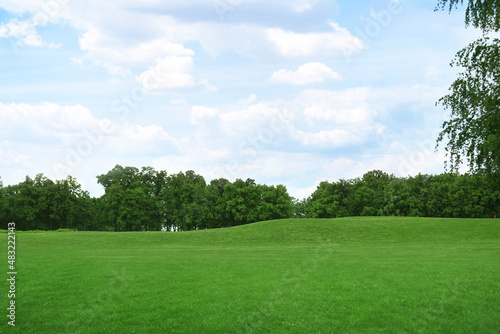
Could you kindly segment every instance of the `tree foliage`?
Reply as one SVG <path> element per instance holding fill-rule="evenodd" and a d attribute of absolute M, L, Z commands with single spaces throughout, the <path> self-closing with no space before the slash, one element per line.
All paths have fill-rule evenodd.
<path fill-rule="evenodd" d="M 46 177 L 42 174 L 38 174 L 34 179 L 28 177 L 22 182 L 16 185 L 11 185 L 0 189 L 0 198 L 3 198 L 2 214 L 0 216 L 2 226 L 7 226 L 7 222 L 16 222 L 16 229 L 23 230 L 33 230 L 37 229 L 46 230 L 50 230 L 62 228 L 71 228 L 83 230 L 90 229 L 92 226 L 93 217 L 95 213 L 93 203 L 90 199 L 88 192 L 82 190 L 80 186 L 75 179 L 69 176 L 66 179 L 54 182 Z"/>
<path fill-rule="evenodd" d="M 447 173 L 439 175 L 421 175 L 405 178 L 398 178 L 378 170 L 371 171 L 358 178 L 333 182 L 322 181 L 309 198 L 298 201 L 290 196 L 285 186 L 258 184 L 253 179 L 229 181 L 222 178 L 207 183 L 202 176 L 190 171 L 169 175 L 164 171 L 157 171 L 150 167 L 136 168 L 117 165 L 107 173 L 97 176 L 98 183 L 104 186 L 104 194 L 98 198 L 92 198 L 72 176 L 54 182 L 40 173 L 33 179 L 29 177 L 19 184 L 3 187 L 0 181 L 0 224 L 5 229 L 8 222 L 15 222 L 18 230 L 53 230 L 64 228 L 83 230 L 118 231 L 183 231 L 236 226 L 260 221 L 294 217 L 331 218 L 349 216 L 373 216 L 377 215 L 446 217 L 467 218 L 491 217 L 500 212 L 500 190 L 495 189 L 484 174 L 462 175 Z"/>
<path fill-rule="evenodd" d="M 494 188 L 485 175 L 463 175 L 448 173 L 437 175 L 419 175 L 406 178 L 398 178 L 379 171 L 367 172 L 363 177 L 350 180 L 341 180 L 337 182 L 321 182 L 317 189 L 307 200 L 305 204 L 305 216 L 313 218 L 332 218 L 346 216 L 407 216 L 463 218 L 477 218 L 492 217 L 500 211 L 500 190 Z"/>
<path fill-rule="evenodd" d="M 467 162 L 473 172 L 484 170 L 490 175 L 500 175 L 500 40 L 487 35 L 491 32 L 498 32 L 500 28 L 500 0 L 488 0 L 486 1 L 468 1 L 466 13 L 466 23 L 483 30 L 483 37 L 473 42 L 458 52 L 451 65 L 462 69 L 457 78 L 450 87 L 450 93 L 440 99 L 438 103 L 451 111 L 451 119 L 443 123 L 442 130 L 438 138 L 438 144 L 445 141 L 451 171 L 456 171 L 463 163 Z M 464 2 L 456 0 L 447 1 L 439 1 L 439 7 L 444 8 L 448 5 L 450 10 Z"/>
<path fill-rule="evenodd" d="M 466 2 L 465 22 L 466 26 L 472 25 L 473 27 L 478 28 L 486 32 L 493 31 L 498 31 L 500 28 L 500 0 L 470 0 Z M 447 9 L 451 11 L 460 5 L 464 5 L 464 0 L 439 0 L 438 2 L 437 9 Z"/>

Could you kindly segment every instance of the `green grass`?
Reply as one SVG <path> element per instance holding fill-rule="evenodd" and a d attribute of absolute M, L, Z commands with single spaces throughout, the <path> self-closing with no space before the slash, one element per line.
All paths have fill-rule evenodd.
<path fill-rule="evenodd" d="M 7 325 L 7 300 L 4 304 L 0 332 L 15 333 L 322 333 L 500 333 L 500 219 L 361 218 L 269 221 L 231 228 L 177 233 L 147 232 L 16 233 L 17 278 L 16 283 L 16 328 Z M 5 274 L 7 270 L 7 235 L 0 234 Z M 1 293 L 5 297 L 9 288 L 4 280 Z"/>

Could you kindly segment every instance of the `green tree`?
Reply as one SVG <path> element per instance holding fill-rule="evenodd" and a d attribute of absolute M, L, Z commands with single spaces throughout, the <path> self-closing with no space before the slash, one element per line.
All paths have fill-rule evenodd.
<path fill-rule="evenodd" d="M 258 206 L 258 220 L 262 221 L 265 220 L 288 218 L 292 217 L 294 209 L 293 204 L 293 198 L 289 195 L 285 186 L 281 185 L 276 186 L 260 185 L 256 188 L 258 188 L 261 200 Z"/>
<path fill-rule="evenodd" d="M 485 32 L 498 31 L 500 27 L 500 4 L 498 0 L 470 0 L 466 2 L 467 6 L 465 14 L 465 22 L 466 26 L 472 25 L 474 27 L 479 28 Z M 451 11 L 459 5 L 463 5 L 464 0 L 438 0 L 438 4 L 436 9 L 447 9 Z"/>
<path fill-rule="evenodd" d="M 205 228 L 204 223 L 205 218 L 204 215 L 207 202 L 205 192 L 206 183 L 203 177 L 194 173 L 194 171 L 188 171 L 185 173 L 181 172 L 167 177 L 166 186 L 163 190 L 160 196 L 161 200 L 161 214 L 165 217 L 166 221 L 167 227 L 182 231 L 199 229 L 200 228 Z"/>
<path fill-rule="evenodd" d="M 369 206 L 377 209 L 381 209 L 384 205 L 384 192 L 390 181 L 396 177 L 390 173 L 390 175 L 380 170 L 374 170 L 368 172 L 363 175 L 362 180 L 363 184 L 374 192 L 373 197 L 373 202 Z"/>
<path fill-rule="evenodd" d="M 410 194 L 406 183 L 406 179 L 402 178 L 397 178 L 392 180 L 389 184 L 386 189 L 385 196 L 386 197 L 385 201 L 384 214 L 390 216 L 408 216 L 408 198 Z"/>
<path fill-rule="evenodd" d="M 321 182 L 316 190 L 308 200 L 306 207 L 306 216 L 313 218 L 326 218 L 343 217 L 348 215 L 347 200 L 350 192 L 353 188 L 352 181 L 340 180 L 336 183 L 330 183 L 325 181 Z"/>
<path fill-rule="evenodd" d="M 496 38 L 491 38 L 490 33 L 497 33 L 500 28 L 500 2 L 496 0 L 490 0 L 476 1 L 470 0 L 467 5 L 465 23 L 483 30 L 483 37 L 459 51 L 451 65 L 462 69 L 457 78 L 450 88 L 450 93 L 441 98 L 438 103 L 451 111 L 451 118 L 442 124 L 442 130 L 437 140 L 438 145 L 445 140 L 450 170 L 455 172 L 463 162 L 467 162 L 473 172 L 477 172 L 483 169 L 490 175 L 500 175 L 500 169 L 500 40 Z M 448 7 L 450 11 L 459 4 L 463 4 L 463 0 L 442 0 L 438 2 L 438 8 Z"/>
<path fill-rule="evenodd" d="M 375 191 L 360 182 L 360 183 L 356 189 L 349 197 L 347 200 L 349 211 L 349 216 L 368 216 L 377 214 L 377 210 L 375 207 L 374 199 L 375 197 Z"/>
<path fill-rule="evenodd" d="M 91 223 L 91 212 L 89 204 L 90 197 L 87 192 L 82 191 L 81 186 L 70 175 L 67 179 L 55 182 L 49 179 L 42 174 L 39 174 L 33 179 L 27 176 L 25 180 L 19 184 L 6 187 L 2 192 L 4 196 L 4 221 L 16 222 L 16 228 L 20 230 L 51 230 L 61 228 L 75 228 L 86 229 Z"/>
<path fill-rule="evenodd" d="M 137 168 L 133 167 L 124 167 L 117 165 L 107 173 L 97 176 L 98 183 L 104 187 L 105 193 L 99 202 L 99 210 L 105 210 L 98 215 L 101 220 L 99 225 L 117 231 L 144 230 L 161 230 L 162 216 L 161 206 L 157 204 L 162 200 L 160 195 L 164 190 L 166 186 L 166 172 L 156 172 L 152 167 L 144 167 L 141 171 Z"/>
<path fill-rule="evenodd" d="M 69 176 L 63 180 L 58 180 L 47 190 L 50 198 L 50 212 L 49 217 L 51 224 L 51 229 L 62 228 L 71 228 L 81 230 L 87 230 L 92 228 L 92 223 L 94 212 L 88 192 L 82 190 L 81 186 L 73 176 Z"/>
<path fill-rule="evenodd" d="M 226 209 L 226 204 L 224 198 L 225 187 L 231 183 L 228 180 L 223 178 L 212 180 L 206 189 L 206 195 L 208 210 L 206 210 L 206 223 L 209 228 L 230 227 L 232 222 L 229 213 Z"/>
<path fill-rule="evenodd" d="M 251 223 L 259 220 L 258 215 L 258 207 L 261 200 L 258 188 L 254 180 L 249 178 L 245 181 L 238 179 L 225 187 L 223 196 L 229 218 L 230 226 L 233 226 Z"/>
<path fill-rule="evenodd" d="M 306 211 L 307 213 L 306 206 L 307 208 L 308 199 L 305 198 L 301 200 L 294 200 L 293 203 L 294 209 L 294 213 L 293 217 L 296 218 L 301 218 L 306 217 Z"/>

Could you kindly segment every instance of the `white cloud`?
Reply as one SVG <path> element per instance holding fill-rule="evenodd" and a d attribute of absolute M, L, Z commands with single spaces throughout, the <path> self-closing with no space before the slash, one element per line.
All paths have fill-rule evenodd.
<path fill-rule="evenodd" d="M 290 71 L 283 69 L 273 73 L 270 79 L 271 82 L 288 84 L 293 85 L 305 85 L 324 82 L 330 80 L 337 81 L 341 81 L 342 79 L 341 75 L 331 69 L 322 63 L 316 62 L 310 62 L 312 63 L 307 63 L 301 66 L 295 71 Z"/>
<path fill-rule="evenodd" d="M 168 133 L 163 130 L 163 128 L 157 125 L 144 126 L 134 125 L 129 125 L 124 128 L 121 132 L 124 138 L 129 140 L 133 142 L 151 142 L 157 140 L 172 140 Z"/>
<path fill-rule="evenodd" d="M 245 57 L 262 60 L 281 58 L 304 58 L 313 57 L 317 59 L 340 56 L 348 56 L 362 51 L 365 47 L 362 40 L 354 36 L 346 29 L 335 23 L 328 24 L 331 29 L 316 32 L 300 33 L 274 26 L 265 26 L 261 24 L 249 22 L 245 23 L 201 22 L 191 24 L 176 22 L 175 29 L 179 34 L 178 38 L 183 41 L 198 41 L 206 52 L 214 58 L 228 51 L 234 52 Z M 165 23 L 161 29 L 173 29 L 169 25 L 174 23 Z"/>
<path fill-rule="evenodd" d="M 170 102 L 170 104 L 175 105 L 186 105 L 189 103 L 184 99 L 171 99 Z"/>
<path fill-rule="evenodd" d="M 219 115 L 222 131 L 227 135 L 239 137 L 243 138 L 249 135 L 256 135 L 259 130 L 270 127 L 272 122 L 280 113 L 279 109 L 270 106 L 264 103 L 259 103 L 246 109 L 223 113 Z"/>
<path fill-rule="evenodd" d="M 65 0 L 54 0 L 43 2 L 30 0 L 10 1 L 4 0 L 0 2 L 0 7 L 19 16 L 28 13 L 28 18 L 22 21 L 16 18 L 0 25 L 0 38 L 12 38 L 16 39 L 18 45 L 25 46 L 59 48 L 61 44 L 44 42 L 37 31 L 37 27 L 59 22 L 64 12 L 66 11 Z"/>
<path fill-rule="evenodd" d="M 425 70 L 425 75 L 424 75 L 426 79 L 435 80 L 439 78 L 442 75 L 443 71 L 438 67 L 433 65 L 429 65 Z"/>
<path fill-rule="evenodd" d="M 301 123 L 295 124 L 297 128 L 293 138 L 307 146 L 330 147 L 335 148 L 356 145 L 381 139 L 385 129 L 383 125 L 377 120 L 378 113 L 371 101 L 371 89 L 361 87 L 336 91 L 324 90 L 306 90 L 300 93 L 295 102 L 301 109 L 299 116 Z"/>
<path fill-rule="evenodd" d="M 81 105 L 67 106 L 62 106 L 51 103 L 45 103 L 37 105 L 21 104 L 0 104 L 0 118 L 3 120 L 0 126 L 1 132 L 4 136 L 15 136 L 18 131 L 30 134 L 44 135 L 66 138 L 70 132 L 81 131 L 99 127 L 101 121 L 93 117 L 90 111 Z M 30 136 L 26 136 L 25 140 L 30 140 Z"/>
<path fill-rule="evenodd" d="M 295 3 L 292 2 L 292 6 L 295 11 L 300 12 L 306 11 L 312 9 L 316 3 L 317 3 L 321 0 L 300 0 Z"/>
<path fill-rule="evenodd" d="M 142 67 L 152 63 L 160 57 L 177 56 L 194 56 L 194 51 L 187 49 L 181 44 L 170 41 L 164 38 L 155 38 L 147 40 L 129 40 L 113 35 L 108 32 L 91 28 L 80 36 L 79 42 L 81 50 L 85 52 L 85 57 L 90 60 L 96 65 L 105 67 L 113 74 L 126 74 L 130 73 L 130 67 Z"/>
<path fill-rule="evenodd" d="M 434 148 L 435 142 L 434 137 L 421 140 L 415 140 L 415 143 L 404 144 L 398 141 L 392 142 L 383 153 L 370 160 L 366 159 L 365 164 L 367 170 L 379 169 L 399 177 L 415 176 L 419 173 L 425 173 L 434 174 L 442 172 L 445 155 L 444 151 L 435 152 Z"/>
<path fill-rule="evenodd" d="M 0 148 L 3 156 L 11 150 L 18 153 L 5 156 L 11 161 L 4 161 L 4 164 L 17 164 L 22 162 L 31 168 L 38 169 L 35 173 L 48 172 L 56 173 L 60 177 L 80 168 L 91 162 L 95 163 L 101 159 L 110 155 L 123 157 L 165 152 L 176 152 L 179 143 L 173 138 L 159 125 L 142 126 L 134 124 L 113 122 L 107 119 L 95 117 L 90 110 L 80 105 L 68 106 L 63 106 L 52 103 L 45 103 L 36 105 L 22 104 L 0 104 Z"/>
<path fill-rule="evenodd" d="M 246 98 L 238 100 L 238 104 L 249 104 L 255 102 L 257 99 L 257 95 L 252 93 L 248 98 Z"/>
<path fill-rule="evenodd" d="M 218 111 L 216 108 L 212 108 L 203 106 L 193 106 L 191 110 L 190 122 L 195 125 L 198 124 L 202 123 L 204 119 L 211 118 L 212 118 L 217 115 Z"/>
<path fill-rule="evenodd" d="M 176 92 L 190 90 L 216 90 L 215 86 L 211 86 L 206 80 L 198 80 L 193 77 L 194 66 L 192 57 L 188 56 L 169 56 L 162 59 L 157 59 L 155 66 L 137 76 L 136 81 L 143 86 L 146 92 L 152 94 Z"/>
<path fill-rule="evenodd" d="M 310 125 L 317 121 L 322 123 L 326 122 L 330 122 L 337 125 L 345 125 L 354 124 L 359 125 L 372 123 L 375 115 L 376 117 L 376 112 L 370 109 L 369 105 L 365 103 L 360 103 L 360 105 L 352 108 L 345 108 L 342 106 L 331 106 L 325 103 L 321 104 L 313 102 L 312 104 L 304 109 L 304 113 Z M 340 107 L 339 109 L 335 109 L 335 107 Z"/>
<path fill-rule="evenodd" d="M 71 25 L 81 32 L 79 40 L 80 50 L 84 52 L 84 58 L 93 64 L 107 69 L 111 74 L 116 76 L 135 75 L 146 67 L 154 65 L 156 60 L 171 56 L 194 56 L 194 51 L 185 47 L 184 43 L 199 42 L 207 53 L 216 56 L 226 51 L 233 51 L 243 56 L 258 59 L 269 59 L 275 57 L 326 57 L 352 54 L 364 49 L 363 42 L 335 23 L 330 23 L 330 30 L 307 33 L 298 33 L 254 20 L 243 23 L 217 21 L 213 0 L 197 1 L 174 1 L 164 2 L 153 0 L 139 3 L 131 1 L 110 1 L 106 2 L 91 0 L 84 3 L 73 1 L 51 0 L 48 6 L 34 1 L 21 1 L 16 5 L 0 2 L 3 8 L 20 13 L 30 13 L 36 17 L 42 14 L 48 17 L 42 24 L 61 22 Z M 199 10 L 200 6 L 205 10 L 213 10 L 215 22 L 205 21 L 189 22 L 175 16 L 176 11 Z M 47 44 L 42 41 L 36 30 L 39 21 L 33 19 L 27 22 L 29 29 L 22 29 L 30 32 L 24 34 L 23 43 L 33 45 L 58 46 L 54 44 Z M 296 0 L 294 1 L 280 1 L 277 7 L 286 7 L 296 12 L 311 10 L 319 0 Z M 264 6 L 268 3 L 261 0 L 245 0 L 241 2 L 223 2 L 234 8 L 245 3 L 253 3 L 257 6 Z M 5 26 L 0 28 L 0 36 L 15 34 Z M 209 87 L 208 83 L 200 82 L 203 86 Z M 188 78 L 177 78 L 182 81 Z"/>
<path fill-rule="evenodd" d="M 71 57 L 70 60 L 70 62 L 74 65 L 81 67 L 83 65 L 84 59 L 80 57 Z"/>
<path fill-rule="evenodd" d="M 29 20 L 21 21 L 14 19 L 9 22 L 5 24 L 0 25 L 0 38 L 12 38 L 16 39 L 18 44 L 22 46 L 29 46 L 40 47 L 44 46 L 52 48 L 57 48 L 60 46 L 59 44 L 43 42 L 41 37 L 36 30 L 36 23 Z"/>
<path fill-rule="evenodd" d="M 289 57 L 333 56 L 337 55 L 349 56 L 364 49 L 364 45 L 362 40 L 353 36 L 347 29 L 341 27 L 335 23 L 331 23 L 332 32 L 312 33 L 297 33 L 290 31 L 286 31 L 279 28 L 271 28 L 267 29 L 267 37 L 274 45 L 282 56 Z"/>
<path fill-rule="evenodd" d="M 308 133 L 298 130 L 294 131 L 292 135 L 296 141 L 300 142 L 303 146 L 323 147 L 327 147 L 334 148 L 352 145 L 360 144 L 363 140 L 363 139 L 344 129 L 335 129 L 331 130 L 324 130 L 314 133 Z"/>
<path fill-rule="evenodd" d="M 40 2 L 39 0 L 18 0 L 14 1 L 8 0 L 0 0 L 0 7 L 10 12 L 13 12 L 17 14 L 30 13 L 33 21 L 41 21 L 42 17 L 47 17 L 53 20 L 58 18 L 59 14 L 65 10 L 66 6 L 67 0 L 52 0 L 44 2 Z"/>

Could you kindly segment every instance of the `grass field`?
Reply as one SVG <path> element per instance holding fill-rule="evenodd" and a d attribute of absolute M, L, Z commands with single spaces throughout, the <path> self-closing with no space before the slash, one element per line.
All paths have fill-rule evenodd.
<path fill-rule="evenodd" d="M 231 228 L 177 233 L 155 232 L 106 232 L 16 233 L 16 327 L 7 325 L 8 301 L 4 299 L 1 332 L 12 333 L 318 333 L 500 333 L 500 219 L 369 218 L 317 219 L 269 221 Z M 0 245 L 7 274 L 7 234 L 0 234 Z M 9 288 L 5 279 L 0 294 L 6 297 Z"/>

